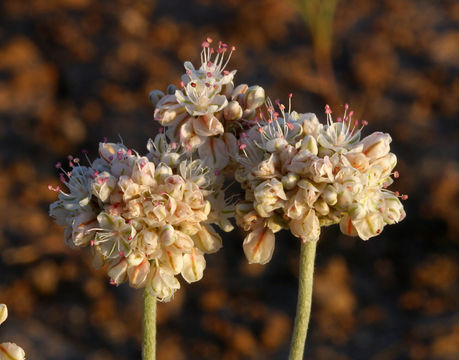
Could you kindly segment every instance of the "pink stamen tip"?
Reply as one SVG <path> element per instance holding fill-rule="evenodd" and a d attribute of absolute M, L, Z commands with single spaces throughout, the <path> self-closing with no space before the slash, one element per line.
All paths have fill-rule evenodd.
<path fill-rule="evenodd" d="M 63 174 L 60 174 L 60 180 L 62 183 L 66 183 L 65 178 Z"/>
<path fill-rule="evenodd" d="M 116 282 L 114 280 L 110 280 L 109 283 L 111 285 L 116 285 Z"/>
<path fill-rule="evenodd" d="M 224 70 L 223 73 L 225 75 L 229 75 L 229 71 L 228 70 Z"/>
<path fill-rule="evenodd" d="M 275 99 L 275 103 L 276 105 L 280 105 L 280 99 Z"/>
<path fill-rule="evenodd" d="M 289 93 L 288 96 L 290 98 L 292 98 L 293 94 L 291 93 Z"/>
<path fill-rule="evenodd" d="M 124 252 L 120 251 L 119 255 L 122 257 L 124 257 Z"/>
<path fill-rule="evenodd" d="M 95 242 L 94 240 L 91 240 L 90 243 L 91 246 L 94 246 Z"/>
<path fill-rule="evenodd" d="M 247 145 L 246 144 L 242 144 L 238 147 L 242 150 L 245 149 Z"/>
<path fill-rule="evenodd" d="M 186 70 L 186 73 L 188 76 L 191 75 L 191 71 L 190 70 Z"/>
<path fill-rule="evenodd" d="M 181 81 L 180 84 L 181 88 L 185 87 L 185 85 L 184 81 Z"/>
<path fill-rule="evenodd" d="M 398 171 L 395 171 L 393 174 L 394 178 L 399 178 L 399 176 L 400 176 Z"/>
<path fill-rule="evenodd" d="M 171 142 L 171 147 L 172 149 L 176 149 L 177 147 L 177 143 L 173 142 L 172 144 Z"/>
<path fill-rule="evenodd" d="M 261 128 L 258 128 L 258 132 L 262 134 L 264 133 L 264 132 L 263 128 L 259 127 Z"/>
<path fill-rule="evenodd" d="M 294 128 L 294 125 L 291 123 L 287 123 L 288 128 L 291 130 L 295 129 Z"/>
<path fill-rule="evenodd" d="M 211 78 L 212 77 L 212 73 L 210 72 L 208 72 L 206 73 L 207 77 Z"/>
<path fill-rule="evenodd" d="M 211 67 L 212 66 L 212 62 L 210 61 L 207 62 L 207 67 Z"/>
<path fill-rule="evenodd" d="M 163 127 L 160 127 L 158 130 L 158 131 L 160 134 L 163 133 L 163 129 L 164 131 Z"/>
<path fill-rule="evenodd" d="M 214 53 L 214 49 L 212 48 L 210 48 L 209 52 L 210 50 L 210 54 L 213 54 Z"/>
<path fill-rule="evenodd" d="M 397 197 L 401 196 L 399 195 L 401 194 L 397 191 L 393 194 Z"/>
<path fill-rule="evenodd" d="M 49 189 L 47 190 L 54 191 L 54 187 L 53 189 L 52 185 L 49 184 L 47 187 Z"/>
<path fill-rule="evenodd" d="M 345 110 L 348 110 L 349 109 L 349 105 L 347 104 L 345 104 Z"/>
<path fill-rule="evenodd" d="M 354 123 L 355 126 L 358 126 L 358 120 L 355 120 Z"/>
<path fill-rule="evenodd" d="M 104 137 L 103 140 L 104 143 L 107 143 L 108 140 L 107 137 Z"/>
<path fill-rule="evenodd" d="M 213 42 L 213 39 L 209 37 L 207 37 L 206 40 L 209 44 Z"/>
<path fill-rule="evenodd" d="M 350 111 L 349 113 L 349 117 L 352 117 L 354 115 L 354 111 Z"/>
<path fill-rule="evenodd" d="M 408 195 L 405 194 L 401 196 L 402 201 L 403 200 L 407 200 L 408 199 Z"/>
<path fill-rule="evenodd" d="M 218 89 L 218 85 L 216 84 L 214 84 L 213 87 L 214 89 Z"/>
<path fill-rule="evenodd" d="M 337 120 L 337 122 L 342 122 L 342 118 L 340 117 L 338 117 Z"/>
<path fill-rule="evenodd" d="M 231 51 L 235 51 L 236 49 L 235 45 L 234 47 L 233 45 L 231 48 Z"/>
<path fill-rule="evenodd" d="M 189 84 L 194 88 L 196 87 L 196 83 L 192 82 L 192 83 Z"/>
<path fill-rule="evenodd" d="M 211 45 L 206 41 L 205 41 L 201 44 L 202 48 L 207 48 Z"/>
<path fill-rule="evenodd" d="M 247 133 L 242 133 L 241 136 L 243 138 L 247 138 L 248 137 Z"/>
<path fill-rule="evenodd" d="M 365 120 L 362 120 L 362 125 L 367 126 L 368 124 L 369 123 Z"/>

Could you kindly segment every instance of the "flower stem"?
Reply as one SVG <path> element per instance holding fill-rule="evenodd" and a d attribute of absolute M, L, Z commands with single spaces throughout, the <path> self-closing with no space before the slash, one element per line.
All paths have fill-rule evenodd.
<path fill-rule="evenodd" d="M 143 323 L 143 333 L 142 356 L 143 360 L 156 360 L 156 298 L 145 287 L 143 298 L 144 302 Z"/>
<path fill-rule="evenodd" d="M 311 307 L 313 282 L 314 264 L 315 255 L 316 251 L 317 241 L 307 241 L 302 243 L 301 247 L 299 273 L 299 277 L 298 300 L 291 345 L 290 349 L 289 360 L 302 360 L 303 356 L 309 322 Z"/>

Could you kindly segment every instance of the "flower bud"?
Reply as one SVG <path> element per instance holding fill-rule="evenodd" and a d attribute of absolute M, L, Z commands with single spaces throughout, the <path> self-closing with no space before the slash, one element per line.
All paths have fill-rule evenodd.
<path fill-rule="evenodd" d="M 122 258 L 115 262 L 111 264 L 111 265 L 108 270 L 108 275 L 111 279 L 112 281 L 118 285 L 126 281 L 127 277 L 127 273 L 128 263 L 126 259 L 127 258 L 122 257 Z"/>
<path fill-rule="evenodd" d="M 231 99 L 233 100 L 237 100 L 240 96 L 245 94 L 248 88 L 248 85 L 246 84 L 241 84 L 234 88 L 234 89 L 231 95 Z"/>
<path fill-rule="evenodd" d="M 178 90 L 177 86 L 173 85 L 175 84 L 170 84 L 167 88 L 166 92 L 170 95 L 174 95 L 176 91 L 177 90 Z"/>
<path fill-rule="evenodd" d="M 312 136 L 310 135 L 306 135 L 302 141 L 300 151 L 303 150 L 307 150 L 313 154 L 316 155 L 318 154 L 318 147 L 316 139 Z"/>
<path fill-rule="evenodd" d="M 234 85 L 233 82 L 229 82 L 229 83 L 223 85 L 222 88 L 221 93 L 227 97 L 228 98 L 230 98 L 232 94 L 234 89 Z"/>
<path fill-rule="evenodd" d="M 352 166 L 353 167 L 358 170 L 362 172 L 366 171 L 368 169 L 369 163 L 369 159 L 363 153 L 359 152 L 354 152 L 356 153 L 349 153 L 345 154 L 345 156 Z"/>
<path fill-rule="evenodd" d="M 390 149 L 390 144 L 392 140 L 389 134 L 379 132 L 375 132 L 361 140 L 361 142 L 363 145 L 363 153 L 371 159 L 378 159 L 384 156 L 389 153 Z"/>
<path fill-rule="evenodd" d="M 325 200 L 321 198 L 319 198 L 314 204 L 314 208 L 319 215 L 324 216 L 328 214 L 329 212 L 329 207 Z"/>
<path fill-rule="evenodd" d="M 272 230 L 264 227 L 261 227 L 249 233 L 245 238 L 243 244 L 243 249 L 246 256 L 250 264 L 254 263 L 265 264 L 271 260 L 273 254 L 275 243 L 275 236 Z"/>
<path fill-rule="evenodd" d="M 265 92 L 263 88 L 257 85 L 248 88 L 245 99 L 246 107 L 247 109 L 252 110 L 253 110 L 259 107 L 264 104 L 265 100 Z"/>
<path fill-rule="evenodd" d="M 299 177 L 297 174 L 293 173 L 290 172 L 282 177 L 282 184 L 284 188 L 284 189 L 289 190 L 293 189 L 296 185 L 299 179 Z"/>
<path fill-rule="evenodd" d="M 273 231 L 273 233 L 275 233 L 283 229 L 284 228 L 288 228 L 288 226 L 285 220 L 281 217 L 277 215 L 276 215 L 269 217 L 267 223 L 267 227 Z"/>
<path fill-rule="evenodd" d="M 243 112 L 242 108 L 238 102 L 233 100 L 228 103 L 223 112 L 226 121 L 234 121 L 239 120 L 242 116 Z"/>
<path fill-rule="evenodd" d="M 165 94 L 162 91 L 158 90 L 154 90 L 149 93 L 149 100 L 153 107 L 156 107 L 157 104 L 162 97 L 164 97 Z"/>
<path fill-rule="evenodd" d="M 177 239 L 177 234 L 176 236 L 175 230 L 173 226 L 169 224 L 162 226 L 160 233 L 160 240 L 164 247 L 165 246 L 169 246 L 173 244 Z"/>
<path fill-rule="evenodd" d="M 160 164 L 156 167 L 155 172 L 155 179 L 162 182 L 167 178 L 173 175 L 172 169 L 168 166 L 164 164 Z"/>
<path fill-rule="evenodd" d="M 369 212 L 362 218 L 352 220 L 352 223 L 357 231 L 359 237 L 363 240 L 367 240 L 371 237 L 373 237 L 381 233 L 383 229 L 384 225 L 384 221 L 383 217 L 380 213 L 376 212 Z"/>
<path fill-rule="evenodd" d="M 265 149 L 269 152 L 273 153 L 282 149 L 289 144 L 288 143 L 284 138 L 278 137 L 280 138 L 275 138 L 266 142 L 265 147 Z"/>
<path fill-rule="evenodd" d="M 204 257 L 201 252 L 197 249 L 193 248 L 192 252 L 188 254 L 183 254 L 183 267 L 181 273 L 182 277 L 189 283 L 195 282 L 200 280 L 203 276 L 203 272 L 206 266 L 206 262 Z"/>
<path fill-rule="evenodd" d="M 334 206 L 337 202 L 337 192 L 335 188 L 331 185 L 327 185 L 323 193 L 323 197 L 326 202 L 331 206 Z"/>
<path fill-rule="evenodd" d="M 114 189 L 116 185 L 116 178 L 106 171 L 104 171 L 96 176 L 91 186 L 91 190 L 93 195 L 94 195 L 103 202 L 106 202 Z"/>

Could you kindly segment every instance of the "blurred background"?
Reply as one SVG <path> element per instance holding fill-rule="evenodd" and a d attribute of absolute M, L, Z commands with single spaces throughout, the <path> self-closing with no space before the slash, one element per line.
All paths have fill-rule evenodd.
<path fill-rule="evenodd" d="M 237 46 L 229 67 L 237 70 L 236 83 L 261 84 L 271 97 L 285 100 L 292 91 L 294 108 L 300 112 L 316 112 L 323 122 L 326 102 L 339 114 L 345 103 L 350 103 L 358 118 L 368 120 L 367 134 L 378 129 L 393 136 L 392 148 L 399 158 L 397 169 L 402 175 L 391 188 L 410 195 L 405 205 L 408 216 L 401 224 L 386 227 L 382 235 L 367 242 L 341 235 L 336 226 L 324 230 L 318 246 L 312 316 L 305 359 L 459 359 L 459 204 L 459 1 L 400 0 L 295 0 L 186 0 L 2 0 L 0 8 L 0 302 L 8 304 L 11 316 L 0 329 L 0 341 L 15 341 L 25 349 L 29 359 L 90 360 L 140 359 L 142 293 L 123 285 L 117 288 L 109 285 L 105 270 L 93 270 L 88 252 L 68 249 L 63 243 L 63 229 L 54 224 L 46 212 L 56 194 L 47 190 L 47 184 L 57 184 L 56 162 L 85 148 L 96 157 L 98 142 L 104 137 L 117 142 L 119 133 L 126 144 L 141 151 L 157 130 L 147 93 L 153 89 L 165 89 L 171 81 L 178 85 L 185 59 L 198 63 L 201 40 L 209 36 Z M 224 250 L 207 258 L 208 264 L 203 281 L 182 287 L 171 303 L 159 305 L 158 360 L 207 359 L 286 359 L 296 302 L 299 241 L 286 234 L 278 238 L 273 259 L 267 266 L 248 265 L 241 249 L 243 234 L 235 232 L 224 238 Z"/>

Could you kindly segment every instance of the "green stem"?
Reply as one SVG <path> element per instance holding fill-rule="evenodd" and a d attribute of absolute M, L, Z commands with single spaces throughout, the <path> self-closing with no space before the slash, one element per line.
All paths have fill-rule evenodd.
<path fill-rule="evenodd" d="M 307 241 L 301 244 L 299 275 L 299 279 L 298 298 L 296 314 L 289 357 L 289 360 L 302 360 L 303 356 L 309 321 L 311 308 L 313 281 L 314 263 L 317 241 Z"/>
<path fill-rule="evenodd" d="M 143 298 L 144 302 L 143 323 L 143 334 L 142 357 L 143 360 L 156 360 L 156 298 L 145 287 Z"/>

